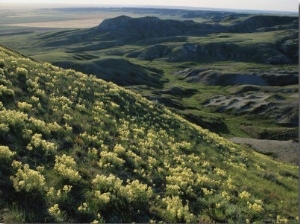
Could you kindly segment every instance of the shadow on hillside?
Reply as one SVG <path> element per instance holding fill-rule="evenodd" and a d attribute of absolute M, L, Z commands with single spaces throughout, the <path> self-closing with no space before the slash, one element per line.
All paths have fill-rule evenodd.
<path fill-rule="evenodd" d="M 69 68 L 74 69 L 81 72 L 94 75 L 98 78 L 102 79 L 106 81 L 110 81 L 118 85 L 124 86 L 135 85 L 146 85 L 151 87 L 162 88 L 164 83 L 160 80 L 163 75 L 163 71 L 151 67 L 147 67 L 135 64 L 128 61 L 124 59 L 119 59 L 107 58 L 109 59 L 96 60 L 98 61 L 78 62 L 76 63 L 67 61 L 63 62 L 59 62 L 53 63 L 57 66 L 64 68 Z"/>

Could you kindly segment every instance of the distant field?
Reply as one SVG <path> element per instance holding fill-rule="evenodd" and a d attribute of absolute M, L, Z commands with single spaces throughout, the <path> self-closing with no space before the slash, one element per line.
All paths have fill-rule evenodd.
<path fill-rule="evenodd" d="M 51 11 L 42 15 L 39 13 L 35 14 L 35 12 L 30 12 L 30 14 L 23 14 L 11 16 L 7 16 L 4 20 L 0 21 L 0 25 L 14 27 L 20 27 L 43 28 L 88 28 L 98 26 L 104 19 L 111 18 L 118 16 L 119 14 L 110 12 L 104 13 L 100 12 L 86 13 L 80 13 L 74 17 L 74 14 L 63 14 L 60 12 L 51 9 Z"/>
<path fill-rule="evenodd" d="M 2 8 L 0 11 L 0 34 L 4 27 L 12 27 L 10 28 L 19 27 L 42 28 L 88 28 L 96 26 L 100 24 L 104 19 L 111 18 L 115 17 L 120 15 L 120 12 L 102 11 L 100 9 L 92 12 L 88 11 L 78 12 L 67 12 L 59 10 L 53 9 L 39 9 L 39 10 L 31 8 L 20 9 L 12 11 L 8 8 Z M 140 17 L 145 15 L 140 14 L 128 13 L 122 13 L 127 16 L 136 17 Z"/>
<path fill-rule="evenodd" d="M 12 26 L 25 27 L 29 27 L 48 28 L 88 28 L 96 26 L 103 21 L 103 19 L 95 18 L 91 19 L 87 19 L 67 20 L 58 21 L 44 22 L 37 22 L 27 23 L 23 23 L 9 24 Z"/>
<path fill-rule="evenodd" d="M 275 44 L 279 35 L 287 35 L 288 31 L 277 30 L 277 31 L 258 32 L 254 33 L 224 33 L 212 34 L 207 36 L 201 37 L 189 37 L 188 40 L 189 42 L 198 43 L 222 43 L 226 42 L 227 43 L 235 43 L 239 45 L 240 46 L 245 46 L 251 44 L 271 43 Z"/>
<path fill-rule="evenodd" d="M 132 12 L 124 10 L 125 11 L 120 11 L 120 9 L 115 10 L 108 8 L 101 8 L 94 10 L 85 9 L 74 11 L 67 9 L 57 9 L 53 8 L 37 9 L 33 7 L 13 8 L 8 6 L 0 8 L 0 34 L 4 27 L 9 27 L 13 28 L 18 27 L 43 28 L 88 28 L 96 26 L 100 24 L 104 19 L 111 18 L 122 15 L 133 17 L 154 16 L 159 17 L 163 19 L 169 19 L 186 20 L 178 14 L 161 14 L 151 13 L 145 14 L 142 12 L 134 11 Z M 202 22 L 206 20 L 202 18 L 192 18 L 196 22 Z"/>

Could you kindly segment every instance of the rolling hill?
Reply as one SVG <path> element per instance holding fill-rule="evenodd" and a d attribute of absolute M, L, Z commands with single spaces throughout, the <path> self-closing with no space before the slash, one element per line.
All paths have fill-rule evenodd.
<path fill-rule="evenodd" d="M 159 222 L 221 222 L 234 223 L 263 222 L 298 222 L 297 210 L 298 206 L 298 180 L 297 167 L 278 162 L 247 148 L 234 144 L 207 130 L 190 123 L 161 105 L 147 100 L 139 95 L 114 84 L 74 70 L 65 70 L 47 63 L 40 63 L 0 46 L 0 196 L 0 222 Z M 182 91 L 174 88 L 172 93 Z"/>
<path fill-rule="evenodd" d="M 128 45 L 140 46 L 137 50 L 132 49 L 122 54 L 131 57 L 137 57 L 143 60 L 152 60 L 158 58 L 167 58 L 168 61 L 174 61 L 178 62 L 187 61 L 213 61 L 228 60 L 253 62 L 275 64 L 287 64 L 296 63 L 298 59 L 297 46 L 298 30 L 298 22 L 297 17 L 289 16 L 250 15 L 246 18 L 242 17 L 237 20 L 226 25 L 219 23 L 217 19 L 213 18 L 208 22 L 195 22 L 192 20 L 184 20 L 162 19 L 152 16 L 134 18 L 122 15 L 114 18 L 106 19 L 96 27 L 65 32 L 60 32 L 49 34 L 44 34 L 37 38 L 39 40 L 38 44 L 44 47 L 69 47 L 69 53 L 86 52 L 90 52 Z M 267 34 L 266 39 L 261 37 Z"/>

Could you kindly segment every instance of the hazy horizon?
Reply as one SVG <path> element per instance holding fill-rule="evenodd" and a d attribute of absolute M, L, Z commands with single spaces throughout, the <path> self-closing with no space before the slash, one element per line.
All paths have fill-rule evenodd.
<path fill-rule="evenodd" d="M 210 2 L 203 0 L 167 0 L 163 1 L 153 0 L 111 0 L 107 2 L 96 0 L 92 2 L 91 1 L 87 2 L 83 0 L 72 1 L 70 0 L 0 0 L 0 3 L 3 3 L 7 5 L 13 5 L 20 6 L 20 4 L 25 5 L 29 4 L 36 7 L 43 6 L 43 7 L 50 6 L 59 6 L 63 7 L 70 6 L 84 6 L 113 7 L 111 6 L 118 7 L 161 7 L 188 8 L 192 9 L 203 8 L 217 9 L 234 10 L 246 10 L 269 11 L 298 12 L 298 6 L 299 2 L 296 0 L 264 0 L 263 2 L 259 0 L 254 0 L 250 1 L 242 0 L 238 1 L 232 0 L 215 0 Z"/>

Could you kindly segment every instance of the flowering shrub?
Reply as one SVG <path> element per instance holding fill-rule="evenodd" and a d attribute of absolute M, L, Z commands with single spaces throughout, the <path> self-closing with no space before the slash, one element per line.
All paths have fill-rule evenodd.
<path fill-rule="evenodd" d="M 28 73 L 27 69 L 18 67 L 16 70 L 17 74 L 20 76 L 26 76 Z"/>
<path fill-rule="evenodd" d="M 86 109 L 85 105 L 81 104 L 76 104 L 76 109 L 82 112 L 85 111 L 86 111 Z"/>
<path fill-rule="evenodd" d="M 277 215 L 276 218 L 276 223 L 289 223 L 289 220 L 286 218 L 282 217 L 279 215 Z"/>
<path fill-rule="evenodd" d="M 13 96 L 14 95 L 14 91 L 5 86 L 1 85 L 0 86 L 0 97 L 3 96 Z"/>
<path fill-rule="evenodd" d="M 250 192 L 244 191 L 240 193 L 239 196 L 242 200 L 244 198 L 247 199 L 252 195 L 249 193 Z"/>
<path fill-rule="evenodd" d="M 96 160 L 98 157 L 98 152 L 96 148 L 91 148 L 93 149 L 89 148 L 88 150 L 87 157 L 91 160 Z"/>
<path fill-rule="evenodd" d="M 72 120 L 72 116 L 66 113 L 63 115 L 63 119 L 66 121 L 71 121 Z"/>
<path fill-rule="evenodd" d="M 103 194 L 98 190 L 96 190 L 94 195 L 97 202 L 98 203 L 99 203 L 101 207 L 103 207 L 107 204 L 109 203 L 111 195 L 108 191 L 108 193 L 103 193 Z"/>
<path fill-rule="evenodd" d="M 182 194 L 186 192 L 192 191 L 192 188 L 194 184 L 194 174 L 191 169 L 185 167 L 185 169 L 179 166 L 175 168 L 170 168 L 171 175 L 166 177 L 166 183 L 167 183 L 166 187 L 166 191 L 167 195 L 173 195 Z M 173 190 L 177 189 L 180 191 L 175 191 Z M 178 188 L 179 186 L 179 190 Z"/>
<path fill-rule="evenodd" d="M 123 197 L 131 203 L 137 203 L 141 204 L 145 203 L 149 201 L 153 195 L 153 193 L 152 189 L 145 184 L 140 183 L 138 180 L 135 180 L 130 183 L 128 180 L 127 184 L 128 183 L 125 187 L 120 188 L 120 193 L 122 197 Z"/>
<path fill-rule="evenodd" d="M 18 102 L 17 106 L 18 106 L 19 109 L 25 112 L 27 112 L 31 110 L 32 109 L 32 105 L 26 102 Z"/>
<path fill-rule="evenodd" d="M 26 128 L 22 130 L 22 135 L 23 139 L 30 140 L 32 135 L 32 130 Z"/>
<path fill-rule="evenodd" d="M 111 152 L 102 151 L 101 153 L 100 151 L 100 159 L 98 163 L 99 167 L 120 167 L 126 162 L 123 159 L 119 158 L 117 153 Z"/>
<path fill-rule="evenodd" d="M 10 151 L 9 147 L 5 146 L 0 146 L 0 159 L 7 160 L 9 159 L 17 153 L 15 152 Z"/>
<path fill-rule="evenodd" d="M 42 120 L 38 119 L 34 117 L 30 117 L 29 120 L 33 126 L 32 130 L 35 130 L 41 133 L 44 133 L 48 135 L 50 134 L 50 130 L 48 126 L 48 124 L 47 124 Z"/>
<path fill-rule="evenodd" d="M 40 97 L 32 96 L 31 99 L 32 102 L 37 103 L 38 103 L 40 99 L 38 98 Z"/>
<path fill-rule="evenodd" d="M 97 174 L 95 178 L 92 181 L 92 183 L 95 189 L 99 190 L 102 192 L 111 192 L 115 193 L 119 190 L 122 185 L 122 180 L 111 174 L 109 176 L 101 175 Z"/>
<path fill-rule="evenodd" d="M 62 128 L 57 122 L 53 122 L 51 123 L 47 123 L 47 126 L 49 130 L 53 132 L 57 132 L 61 130 Z"/>
<path fill-rule="evenodd" d="M 54 204 L 53 206 L 48 209 L 49 214 L 54 218 L 56 222 L 63 222 L 64 220 L 64 216 L 61 210 L 60 209 L 58 204 Z"/>
<path fill-rule="evenodd" d="M 26 82 L 27 88 L 28 91 L 32 93 L 37 91 L 39 89 L 39 85 L 37 81 L 35 80 L 28 79 Z"/>
<path fill-rule="evenodd" d="M 78 211 L 82 211 L 80 212 L 84 211 L 87 211 L 88 209 L 88 204 L 84 202 L 85 203 L 83 203 L 78 207 Z"/>
<path fill-rule="evenodd" d="M 76 164 L 75 160 L 71 157 L 64 154 L 61 156 L 55 156 L 55 163 L 54 170 L 63 177 L 70 180 L 75 182 L 80 180 L 81 178 L 81 177 L 78 172 L 78 171 L 75 170 L 76 166 Z"/>
<path fill-rule="evenodd" d="M 252 204 L 249 202 L 247 202 L 248 208 L 254 212 L 257 213 L 259 213 L 263 211 L 263 209 L 262 205 L 259 204 L 255 202 Z"/>
<path fill-rule="evenodd" d="M 57 202 L 65 200 L 69 199 L 68 198 L 68 194 L 71 190 L 72 189 L 72 185 L 64 185 L 62 189 L 55 190 L 55 188 L 54 187 L 50 187 L 46 195 L 49 201 L 53 202 Z"/>
<path fill-rule="evenodd" d="M 97 135 L 90 135 L 86 132 L 83 133 L 78 136 L 83 140 L 86 145 L 94 146 L 95 147 L 99 146 L 101 147 L 103 143 L 103 141 L 99 139 Z"/>
<path fill-rule="evenodd" d="M 13 110 L 4 110 L 0 111 L 0 129 L 4 131 L 2 132 L 6 132 L 12 129 L 18 130 L 18 131 L 22 130 L 25 125 L 25 123 L 28 119 L 28 115 L 23 113 L 24 112 L 20 112 Z"/>
<path fill-rule="evenodd" d="M 153 193 L 152 189 L 145 184 L 140 183 L 137 179 L 131 182 L 128 180 L 126 186 L 123 186 L 123 181 L 115 176 L 111 174 L 109 176 L 101 175 L 96 175 L 95 179 L 92 182 L 93 185 L 95 189 L 100 190 L 97 194 L 98 196 L 101 195 L 100 192 L 109 192 L 127 200 L 131 203 L 132 202 L 138 203 L 136 202 L 144 203 L 148 201 L 152 197 Z M 109 198 L 109 194 L 104 197 Z"/>
<path fill-rule="evenodd" d="M 165 205 L 166 206 L 166 210 L 163 213 L 163 214 L 168 222 L 193 222 L 194 220 L 194 216 L 193 214 L 189 212 L 189 208 L 188 204 L 184 205 L 183 206 L 182 200 L 177 196 L 168 197 L 170 196 L 167 197 L 162 199 L 162 201 Z"/>
<path fill-rule="evenodd" d="M 226 201 L 230 201 L 231 197 L 228 192 L 224 191 L 222 191 L 221 194 L 222 198 L 226 200 Z"/>
<path fill-rule="evenodd" d="M 34 134 L 31 139 L 30 143 L 27 145 L 27 149 L 31 151 L 32 150 L 35 148 L 38 149 L 40 148 L 45 151 L 49 153 L 49 152 L 54 153 L 56 151 L 57 147 L 55 144 L 56 143 L 48 142 L 47 141 L 42 139 L 42 135 L 40 134 Z"/>
<path fill-rule="evenodd" d="M 30 169 L 28 163 L 23 166 L 20 164 L 12 163 L 13 167 L 18 167 L 18 169 L 15 175 L 16 176 L 11 176 L 11 180 L 13 181 L 13 185 L 16 191 L 26 190 L 24 191 L 29 192 L 35 190 L 43 191 L 45 188 L 45 179 L 43 175 L 42 175 L 37 171 Z"/>
<path fill-rule="evenodd" d="M 207 189 L 209 188 L 204 188 L 204 187 L 200 189 L 203 191 L 204 195 L 211 195 L 215 192 L 212 190 Z"/>
<path fill-rule="evenodd" d="M 114 152 L 118 154 L 122 154 L 126 152 L 126 149 L 120 144 L 116 144 L 113 150 L 114 150 Z"/>

